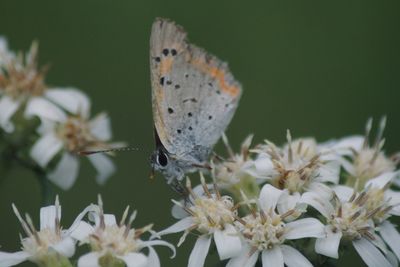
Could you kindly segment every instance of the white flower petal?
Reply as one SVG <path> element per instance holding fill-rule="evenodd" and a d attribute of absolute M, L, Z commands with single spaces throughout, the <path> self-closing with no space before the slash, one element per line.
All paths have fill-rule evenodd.
<path fill-rule="evenodd" d="M 101 267 L 98 262 L 100 255 L 99 253 L 95 252 L 91 252 L 83 255 L 79 258 L 77 266 L 80 267 Z"/>
<path fill-rule="evenodd" d="M 373 179 L 369 180 L 365 185 L 365 187 L 371 186 L 374 187 L 383 188 L 386 184 L 390 182 L 394 179 L 399 175 L 399 172 L 386 172 Z"/>
<path fill-rule="evenodd" d="M 361 149 L 364 142 L 364 137 L 362 136 L 351 136 L 339 140 L 335 142 L 332 142 L 331 149 L 341 155 L 351 155 L 352 153 L 352 149 L 358 151 Z"/>
<path fill-rule="evenodd" d="M 96 180 L 98 184 L 104 184 L 107 179 L 116 171 L 116 168 L 114 164 L 110 158 L 106 155 L 102 154 L 94 154 L 96 155 L 92 155 L 88 156 L 88 158 L 93 165 L 97 172 Z"/>
<path fill-rule="evenodd" d="M 211 237 L 209 236 L 200 236 L 197 240 L 191 253 L 189 259 L 188 263 L 188 267 L 203 267 L 204 265 L 205 260 L 208 253 L 211 242 Z"/>
<path fill-rule="evenodd" d="M 299 220 L 293 221 L 286 224 L 285 229 L 287 229 L 285 236 L 286 239 L 297 239 L 311 237 L 317 237 L 315 238 L 323 237 L 325 236 L 324 227 L 324 225 L 318 220 L 314 218 L 305 218 Z"/>
<path fill-rule="evenodd" d="M 189 228 L 194 225 L 193 218 L 191 217 L 186 217 L 177 222 L 171 226 L 157 233 L 157 235 L 161 236 L 162 235 L 180 232 L 185 230 Z"/>
<path fill-rule="evenodd" d="M 69 237 L 66 237 L 56 244 L 51 246 L 52 248 L 60 254 L 63 255 L 68 258 L 73 256 L 75 252 L 75 243 L 73 239 Z"/>
<path fill-rule="evenodd" d="M 30 257 L 30 254 L 24 251 L 20 251 L 18 252 L 10 253 L 4 252 L 0 252 L 0 266 L 4 267 L 13 266 L 18 264 L 26 260 Z"/>
<path fill-rule="evenodd" d="M 70 234 L 73 238 L 79 241 L 84 241 L 88 236 L 94 232 L 94 228 L 89 224 L 83 221 L 81 221 L 71 230 Z"/>
<path fill-rule="evenodd" d="M 278 246 L 276 246 L 271 249 L 264 250 L 261 257 L 262 259 L 262 267 L 284 267 L 284 261 L 282 251 L 280 247 Z"/>
<path fill-rule="evenodd" d="M 53 102 L 60 106 L 69 112 L 76 115 L 81 115 L 85 118 L 88 118 L 89 114 L 90 105 L 90 101 L 88 97 L 82 92 L 76 89 L 70 88 L 64 89 L 50 89 L 45 92 L 45 96 Z"/>
<path fill-rule="evenodd" d="M 49 132 L 41 137 L 39 139 L 33 146 L 30 152 L 30 155 L 33 160 L 40 166 L 44 168 L 60 151 L 63 147 L 63 143 L 53 132 Z"/>
<path fill-rule="evenodd" d="M 181 206 L 174 204 L 171 210 L 171 212 L 172 216 L 176 219 L 182 219 L 189 216 L 189 215 Z M 184 204 L 184 200 L 180 201 L 179 201 L 183 206 Z"/>
<path fill-rule="evenodd" d="M 279 214 L 283 214 L 290 210 L 295 208 L 300 199 L 300 193 L 296 192 L 292 194 L 288 194 L 290 193 L 286 190 L 284 190 L 280 198 L 278 203 L 277 208 Z"/>
<path fill-rule="evenodd" d="M 148 266 L 148 260 L 146 256 L 144 254 L 140 253 L 128 253 L 127 255 L 123 256 L 121 256 L 117 257 L 121 259 L 126 263 L 127 267 L 143 267 Z"/>
<path fill-rule="evenodd" d="M 226 266 L 227 267 L 254 267 L 258 259 L 259 253 L 258 251 L 254 252 L 251 256 L 250 253 L 250 249 L 247 245 L 237 257 L 230 259 L 230 260 Z"/>
<path fill-rule="evenodd" d="M 219 230 L 215 231 L 214 236 L 214 240 L 216 245 L 220 260 L 224 260 L 232 257 L 238 254 L 241 250 L 242 245 L 241 244 L 241 239 L 240 239 L 236 230 L 232 225 L 227 224 L 226 226 L 225 224 L 225 229 L 222 231 Z"/>
<path fill-rule="evenodd" d="M 11 97 L 7 96 L 2 96 L 0 99 L 0 127 L 4 129 L 4 131 L 5 131 L 9 133 L 13 132 L 14 128 L 14 126 L 10 120 L 17 110 L 19 108 L 20 104 L 19 102 L 12 99 Z"/>
<path fill-rule="evenodd" d="M 362 238 L 360 239 L 352 242 L 354 247 L 360 256 L 367 265 L 367 266 L 372 267 L 391 267 L 391 264 L 389 262 L 379 250 L 370 242 L 366 239 Z"/>
<path fill-rule="evenodd" d="M 55 229 L 56 225 L 55 226 L 56 217 L 59 219 L 61 219 L 61 206 L 59 206 L 58 210 L 58 214 L 56 214 L 57 208 L 56 210 L 56 206 L 52 205 L 51 206 L 43 207 L 40 210 L 40 230 L 42 230 L 46 228 L 51 229 Z"/>
<path fill-rule="evenodd" d="M 28 101 L 25 111 L 24 115 L 26 118 L 30 118 L 34 116 L 38 116 L 41 119 L 47 119 L 53 121 L 60 122 L 64 122 L 67 118 L 66 114 L 58 107 L 49 101 L 43 98 L 39 97 L 35 97 Z"/>
<path fill-rule="evenodd" d="M 340 168 L 340 163 L 336 161 L 331 161 L 327 163 L 322 165 L 318 170 L 319 174 L 318 177 L 318 181 L 325 182 L 330 182 L 334 184 L 336 184 L 339 182 Z"/>
<path fill-rule="evenodd" d="M 388 221 L 384 221 L 379 227 L 379 231 L 381 236 L 384 240 L 386 243 L 396 255 L 399 260 L 400 258 L 400 235 L 398 231 L 396 230 L 395 226 Z"/>
<path fill-rule="evenodd" d="M 76 156 L 69 154 L 71 153 L 65 152 L 54 170 L 47 175 L 48 179 L 61 188 L 61 189 L 66 190 L 70 189 L 78 176 L 79 168 L 79 161 Z"/>
<path fill-rule="evenodd" d="M 274 210 L 283 191 L 278 189 L 273 186 L 269 184 L 267 184 L 262 187 L 261 193 L 260 191 L 259 201 L 260 205 L 263 210 L 268 211 L 271 209 Z"/>
<path fill-rule="evenodd" d="M 312 267 L 312 265 L 300 252 L 293 248 L 287 245 L 281 245 L 282 252 L 284 259 L 284 263 L 289 267 Z"/>
<path fill-rule="evenodd" d="M 116 219 L 115 215 L 111 214 L 103 214 L 104 223 L 106 226 L 110 226 L 117 225 Z M 98 216 L 94 216 L 95 220 L 95 225 L 98 226 L 100 225 L 100 217 Z M 95 215 L 99 215 L 96 213 L 92 214 Z"/>
<path fill-rule="evenodd" d="M 111 139 L 112 137 L 110 122 L 110 119 L 107 113 L 100 113 L 94 118 L 90 121 L 90 130 L 93 135 L 98 139 L 103 141 L 107 141 Z"/>
<path fill-rule="evenodd" d="M 314 192 L 305 192 L 301 197 L 300 203 L 304 203 L 310 205 L 323 215 L 325 218 L 329 218 L 332 213 L 334 212 L 334 208 L 330 202 L 322 196 L 319 195 Z"/>
<path fill-rule="evenodd" d="M 254 161 L 254 169 L 255 170 L 251 169 L 250 174 L 258 178 L 263 177 L 270 177 L 275 174 L 275 171 L 274 166 L 271 160 L 268 156 L 262 154 L 255 160 Z"/>
<path fill-rule="evenodd" d="M 325 238 L 318 238 L 316 241 L 315 245 L 315 249 L 316 253 L 320 254 L 337 259 L 338 259 L 338 250 L 342 236 L 342 232 L 338 231 L 336 233 L 332 232 L 331 228 L 327 225 L 325 228 L 326 235 L 327 234 Z"/>
<path fill-rule="evenodd" d="M 170 258 L 174 258 L 176 255 L 176 251 L 174 246 L 168 242 L 167 242 L 163 240 L 150 240 L 148 241 L 143 241 L 142 243 L 144 247 L 148 247 L 149 248 L 152 246 L 158 246 L 156 245 L 164 246 L 168 247 L 172 252 L 172 254 Z"/>
<path fill-rule="evenodd" d="M 150 267 L 160 267 L 160 261 L 158 256 L 155 250 L 150 246 L 148 247 L 149 251 L 148 260 L 147 265 Z"/>
<path fill-rule="evenodd" d="M 75 219 L 74 221 L 68 230 L 65 231 L 66 236 L 67 235 L 70 235 L 81 223 L 83 218 L 88 212 L 92 212 L 99 211 L 99 207 L 96 205 L 95 205 L 92 204 L 87 207 L 80 213 L 78 215 Z"/>

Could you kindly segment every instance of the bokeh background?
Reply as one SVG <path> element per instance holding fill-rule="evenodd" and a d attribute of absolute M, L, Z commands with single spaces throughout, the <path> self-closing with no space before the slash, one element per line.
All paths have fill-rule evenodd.
<path fill-rule="evenodd" d="M 293 137 L 314 136 L 321 141 L 361 132 L 368 117 L 379 119 L 383 114 L 388 116 L 386 151 L 392 153 L 400 149 L 399 101 L 400 91 L 400 32 L 400 1 L 320 1 L 316 0 L 294 1 L 168 1 L 162 0 L 134 1 L 130 0 L 108 1 L 14 1 L 0 1 L 0 34 L 8 38 L 11 48 L 15 50 L 27 50 L 34 39 L 40 40 L 40 63 L 52 63 L 47 82 L 52 85 L 77 87 L 85 91 L 92 99 L 93 114 L 105 110 L 111 115 L 115 140 L 124 140 L 141 150 L 136 152 L 118 154 L 115 159 L 118 171 L 103 188 L 95 183 L 93 169 L 85 163 L 77 182 L 69 192 L 58 191 L 63 205 L 63 225 L 68 226 L 77 214 L 88 204 L 95 201 L 98 193 L 102 193 L 106 211 L 120 215 L 128 204 L 138 210 L 137 227 L 154 221 L 156 230 L 164 229 L 175 221 L 170 215 L 171 199 L 176 196 L 165 184 L 160 174 L 153 182 L 149 180 L 149 155 L 154 146 L 153 142 L 148 51 L 150 30 L 154 18 L 158 16 L 172 18 L 187 29 L 191 41 L 229 62 L 231 70 L 244 87 L 244 92 L 240 105 L 227 133 L 233 146 L 237 148 L 248 133 L 255 133 L 256 143 L 266 138 L 279 143 L 284 142 L 286 129 L 291 129 Z M 14 251 L 19 249 L 19 234 L 22 230 L 11 210 L 11 202 L 16 203 L 20 210 L 29 212 L 37 223 L 40 204 L 40 188 L 34 177 L 24 170 L 15 170 L 4 177 L 0 177 L 0 238 L 1 250 Z M 170 261 L 168 249 L 159 248 L 163 266 L 185 266 L 193 244 L 193 237 L 179 249 L 177 258 Z M 341 266 L 363 266 L 357 256 L 352 256 L 340 262 Z M 211 255 L 205 266 L 215 266 L 216 255 Z M 168 240 L 176 242 L 178 237 L 170 236 Z M 220 145 L 217 150 L 223 152 Z"/>

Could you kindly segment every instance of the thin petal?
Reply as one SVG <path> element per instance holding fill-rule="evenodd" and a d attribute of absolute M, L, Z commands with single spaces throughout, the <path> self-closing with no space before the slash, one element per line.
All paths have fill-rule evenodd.
<path fill-rule="evenodd" d="M 148 266 L 148 260 L 146 256 L 144 254 L 140 253 L 128 253 L 127 255 L 119 257 L 117 257 L 121 259 L 126 263 L 127 267 L 143 267 Z"/>
<path fill-rule="evenodd" d="M 66 89 L 50 89 L 45 92 L 46 97 L 72 114 L 81 115 L 86 118 L 88 117 L 89 113 L 90 105 L 90 101 L 88 97 L 82 92 L 76 89 L 70 88 Z"/>
<path fill-rule="evenodd" d="M 107 141 L 111 139 L 112 137 L 110 122 L 110 120 L 109 116 L 105 113 L 99 113 L 95 118 L 90 121 L 90 129 L 92 134 L 98 139 L 103 141 Z"/>
<path fill-rule="evenodd" d="M 111 159 L 107 156 L 102 154 L 94 154 L 96 155 L 92 155 L 88 156 L 89 161 L 90 160 L 97 172 L 96 180 L 98 184 L 104 184 L 105 182 L 116 170 L 115 166 Z"/>
<path fill-rule="evenodd" d="M 30 152 L 31 157 L 38 165 L 42 167 L 46 167 L 47 165 L 56 155 L 63 147 L 63 145 L 62 141 L 52 132 L 48 132 L 50 133 L 47 133 L 41 137 L 39 139 L 33 146 Z"/>
<path fill-rule="evenodd" d="M 342 236 L 342 232 L 338 231 L 336 233 L 332 232 L 332 231 L 328 225 L 325 229 L 326 233 L 327 234 L 325 238 L 318 238 L 316 241 L 315 245 L 315 249 L 316 253 L 320 254 L 337 259 L 338 259 L 338 250 Z"/>
<path fill-rule="evenodd" d="M 228 224 L 229 225 L 225 225 L 225 229 L 223 231 L 217 230 L 214 234 L 214 239 L 220 259 L 220 260 L 224 260 L 232 257 L 238 254 L 241 250 L 242 245 L 241 244 L 241 239 L 240 239 L 236 230 L 233 226 Z"/>
<path fill-rule="evenodd" d="M 84 255 L 79 258 L 77 266 L 80 267 L 101 267 L 99 264 L 98 259 L 99 261 L 100 254 L 96 252 L 91 252 Z"/>
<path fill-rule="evenodd" d="M 35 97 L 30 100 L 27 104 L 27 106 L 25 110 L 25 117 L 30 118 L 34 116 L 38 116 L 41 119 L 47 119 L 52 121 L 63 122 L 67 119 L 67 117 L 65 113 L 59 108 L 55 105 L 49 101 L 43 98 L 39 97 Z"/>
<path fill-rule="evenodd" d="M 211 242 L 211 237 L 209 236 L 200 236 L 197 240 L 191 253 L 189 259 L 188 263 L 188 267 L 203 267 L 204 265 L 205 260 L 209 250 Z"/>
<path fill-rule="evenodd" d="M 2 96 L 0 99 L 0 127 L 4 129 L 5 131 L 9 133 L 13 132 L 14 128 L 14 126 L 10 120 L 17 110 L 20 104 L 19 102 L 14 100 L 10 97 L 6 96 Z"/>
<path fill-rule="evenodd" d="M 300 193 L 296 192 L 292 194 L 288 194 L 290 193 L 286 190 L 284 190 L 280 198 L 277 206 L 278 212 L 279 214 L 283 214 L 290 210 L 295 208 L 300 199 Z"/>
<path fill-rule="evenodd" d="M 68 258 L 73 256 L 75 252 L 75 243 L 73 239 L 69 237 L 66 237 L 61 241 L 56 244 L 57 245 L 52 245 L 51 247 L 60 254 L 63 255 Z"/>
<path fill-rule="evenodd" d="M 79 241 L 84 241 L 88 236 L 94 232 L 94 228 L 89 224 L 83 221 L 80 221 L 70 232 L 71 237 Z"/>
<path fill-rule="evenodd" d="M 289 267 L 311 267 L 313 266 L 300 252 L 293 248 L 287 245 L 281 245 L 282 252 L 284 259 L 284 263 Z"/>
<path fill-rule="evenodd" d="M 27 260 L 30 256 L 30 254 L 24 251 L 20 251 L 20 252 L 9 253 L 5 252 L 0 252 L 0 266 L 4 267 L 13 266 L 18 264 L 22 262 Z"/>
<path fill-rule="evenodd" d="M 307 192 L 302 195 L 300 202 L 303 203 L 310 205 L 323 215 L 324 217 L 329 218 L 330 216 L 334 211 L 334 209 L 332 205 L 328 200 L 323 197 L 322 197 L 314 192 Z"/>
<path fill-rule="evenodd" d="M 174 204 L 171 210 L 171 212 L 172 216 L 176 219 L 182 219 L 189 216 L 189 215 L 181 206 Z M 184 200 L 180 201 L 181 204 L 184 205 Z"/>
<path fill-rule="evenodd" d="M 314 218 L 306 218 L 294 221 L 287 223 L 285 228 L 287 229 L 285 236 L 286 239 L 297 239 L 310 237 L 314 237 L 318 238 L 323 237 L 325 236 L 324 227 L 324 225 L 318 220 Z"/>
<path fill-rule="evenodd" d="M 369 180 L 366 184 L 365 187 L 371 186 L 374 187 L 383 188 L 386 184 L 390 182 L 394 179 L 399 175 L 399 172 L 386 172 L 373 179 Z"/>
<path fill-rule="evenodd" d="M 81 223 L 84 216 L 89 212 L 94 212 L 99 211 L 99 207 L 96 205 L 92 204 L 87 207 L 80 213 L 78 215 L 75 219 L 74 221 L 68 230 L 65 231 L 65 234 L 68 235 L 72 233 Z"/>
<path fill-rule="evenodd" d="M 275 248 L 264 250 L 262 253 L 262 257 L 261 255 L 262 261 L 262 267 L 284 267 L 284 261 L 282 251 L 280 247 L 278 246 L 273 247 Z"/>
<path fill-rule="evenodd" d="M 172 254 L 170 258 L 174 258 L 176 255 L 176 251 L 174 246 L 168 242 L 167 242 L 163 240 L 151 240 L 149 241 L 144 241 L 143 244 L 144 247 L 148 247 L 149 248 L 153 246 L 165 246 L 169 248 L 172 252 Z"/>
<path fill-rule="evenodd" d="M 157 233 L 157 235 L 161 236 L 162 235 L 180 232 L 185 230 L 189 228 L 194 225 L 193 218 L 191 217 L 185 217 L 187 218 L 182 219 L 171 226 Z"/>
<path fill-rule="evenodd" d="M 370 242 L 366 239 L 362 238 L 360 239 L 352 242 L 354 247 L 360 256 L 367 265 L 367 266 L 372 267 L 391 267 L 391 264 L 389 262 L 379 250 Z"/>
<path fill-rule="evenodd" d="M 333 186 L 332 188 L 338 197 L 341 201 L 348 201 L 352 195 L 354 191 L 353 189 L 347 186 L 341 185 L 335 185 L 337 186 Z"/>
<path fill-rule="evenodd" d="M 52 205 L 51 206 L 43 207 L 40 210 L 40 230 L 42 230 L 46 228 L 51 229 L 55 229 L 56 225 L 56 218 L 61 219 L 61 207 L 60 205 L 58 209 L 56 209 L 56 206 Z M 56 214 L 56 211 L 58 211 L 58 214 Z"/>
<path fill-rule="evenodd" d="M 334 143 L 332 143 L 331 149 L 341 155 L 352 155 L 352 150 L 354 150 L 358 151 L 361 149 L 364 142 L 364 137 L 362 136 L 351 136 L 342 139 Z"/>
<path fill-rule="evenodd" d="M 230 259 L 226 267 L 254 267 L 258 259 L 259 253 L 258 251 L 257 251 L 250 255 L 251 251 L 249 247 L 247 245 L 239 254 L 237 257 Z"/>
<path fill-rule="evenodd" d="M 334 184 L 337 184 L 339 181 L 340 167 L 340 163 L 335 161 L 331 161 L 327 163 L 322 165 L 318 170 L 319 171 L 318 180 L 322 182 L 330 182 Z"/>
<path fill-rule="evenodd" d="M 400 259 L 400 235 L 398 231 L 396 230 L 395 226 L 388 221 L 384 221 L 379 227 L 379 231 L 381 236 L 389 247 L 390 247 L 393 252 L 394 252 L 398 259 Z"/>
<path fill-rule="evenodd" d="M 268 211 L 271 209 L 274 210 L 283 191 L 278 189 L 273 186 L 269 184 L 267 184 L 262 187 L 262 189 L 260 193 L 259 201 L 262 209 Z"/>
<path fill-rule="evenodd" d="M 158 256 L 155 250 L 150 246 L 147 248 L 149 249 L 148 262 L 148 266 L 155 267 L 160 267 L 160 261 Z"/>
<path fill-rule="evenodd" d="M 53 171 L 48 174 L 47 178 L 62 189 L 66 190 L 70 189 L 78 176 L 79 168 L 79 161 L 76 156 L 69 154 L 71 153 L 65 152 L 62 157 Z"/>

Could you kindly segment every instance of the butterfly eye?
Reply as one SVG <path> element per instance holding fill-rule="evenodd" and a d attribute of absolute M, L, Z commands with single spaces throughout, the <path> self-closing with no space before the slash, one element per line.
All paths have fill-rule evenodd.
<path fill-rule="evenodd" d="M 168 158 L 166 154 L 164 152 L 160 151 L 159 152 L 157 156 L 157 162 L 160 166 L 165 167 L 168 163 Z"/>

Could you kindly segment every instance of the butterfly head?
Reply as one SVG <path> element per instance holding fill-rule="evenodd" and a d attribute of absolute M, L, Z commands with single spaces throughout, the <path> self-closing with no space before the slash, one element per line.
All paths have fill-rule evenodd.
<path fill-rule="evenodd" d="M 157 148 L 153 153 L 150 160 L 152 169 L 159 172 L 163 174 L 168 181 L 169 182 L 175 179 L 181 180 L 182 179 L 184 175 L 184 171 L 179 165 L 176 159 L 166 151 L 161 148 Z"/>

